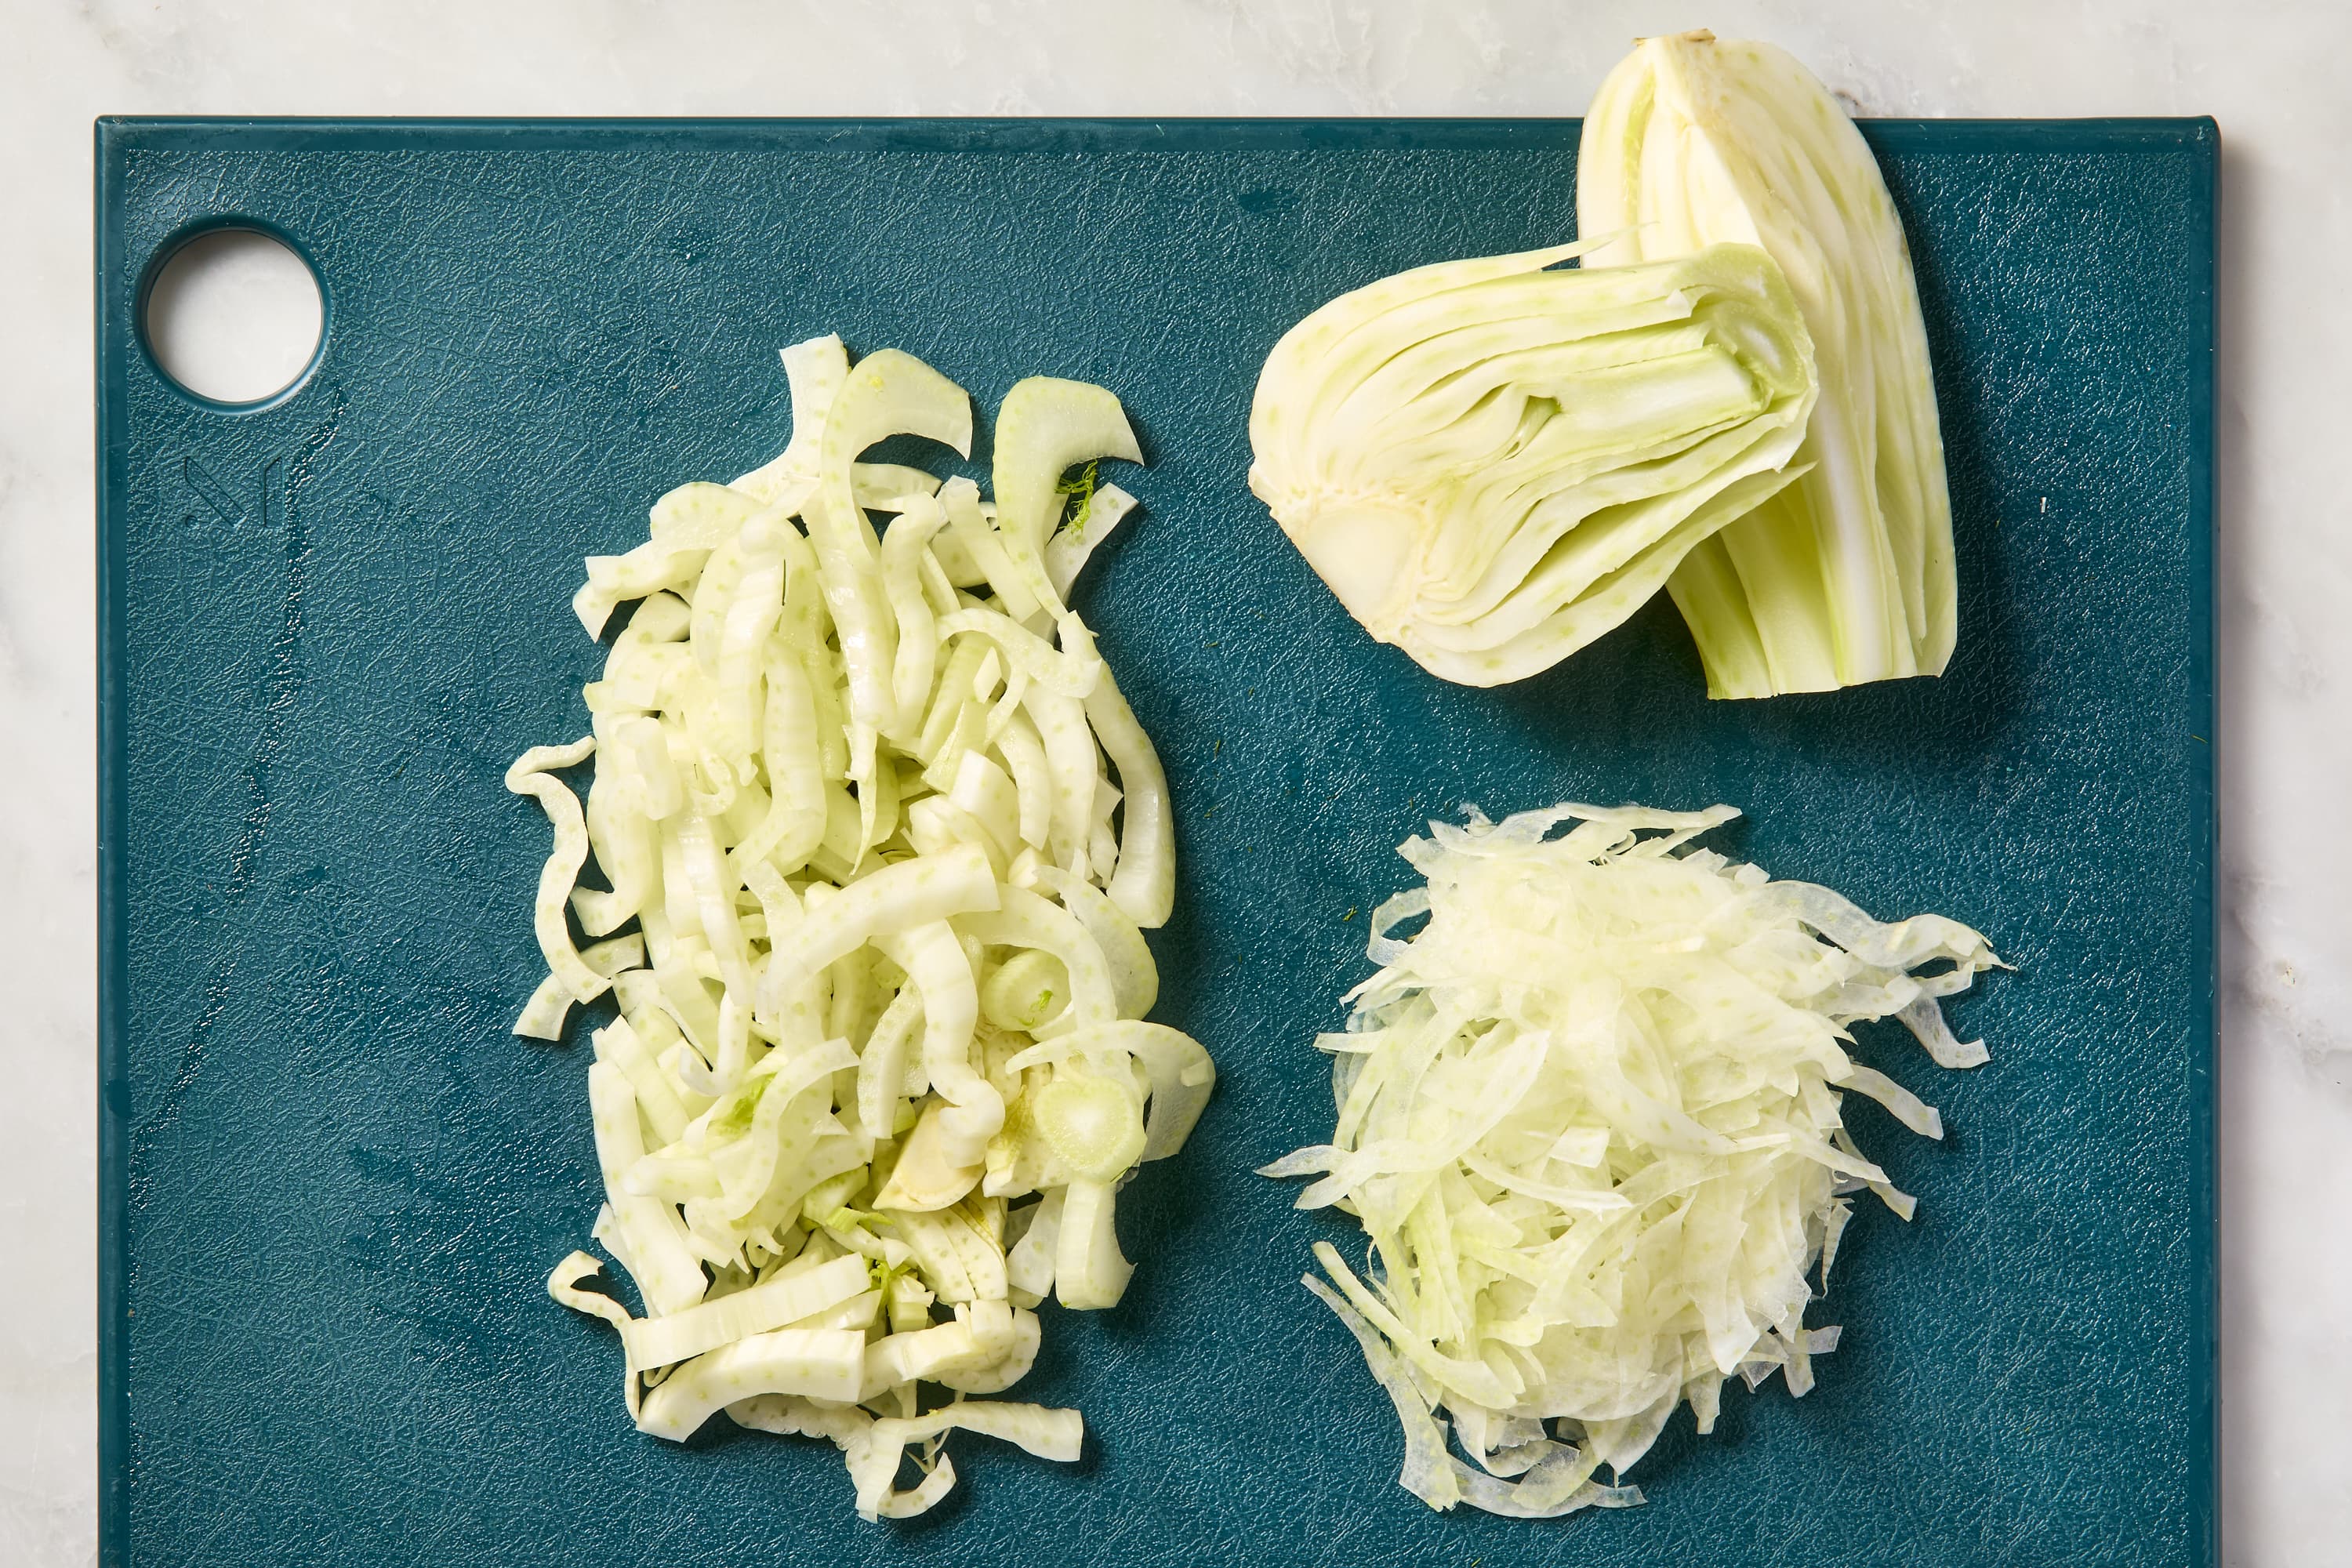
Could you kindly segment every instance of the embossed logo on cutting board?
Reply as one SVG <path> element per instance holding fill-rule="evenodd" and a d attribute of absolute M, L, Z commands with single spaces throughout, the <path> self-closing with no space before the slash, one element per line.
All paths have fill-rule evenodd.
<path fill-rule="evenodd" d="M 201 459 L 192 454 L 183 458 L 183 476 L 189 489 L 215 520 L 233 528 L 242 528 L 247 520 L 247 511 L 233 488 L 219 479 Z M 262 511 L 267 514 L 269 491 L 275 487 L 282 471 L 283 458 L 276 458 L 263 468 L 256 483 L 248 482 L 248 494 L 257 491 Z M 199 517 L 193 512 L 184 519 L 184 525 L 193 531 L 199 523 Z"/>

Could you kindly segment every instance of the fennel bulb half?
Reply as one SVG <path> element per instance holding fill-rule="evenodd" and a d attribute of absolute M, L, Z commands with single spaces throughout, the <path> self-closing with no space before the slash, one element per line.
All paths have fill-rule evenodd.
<path fill-rule="evenodd" d="M 1663 264 L 1597 269 L 1555 268 L 1579 246 L 1435 264 L 1383 279 L 1329 301 L 1284 335 L 1264 366 L 1251 415 L 1252 487 L 1314 569 L 1365 628 L 1444 679 L 1480 687 L 1517 680 L 1549 667 L 1618 625 L 1658 590 L 1696 546 L 1785 487 L 1816 395 L 1812 347 L 1789 287 L 1769 258 L 1753 246 L 1722 245 Z"/>
<path fill-rule="evenodd" d="M 1804 472 L 1738 521 L 1687 552 L 1667 584 L 1700 649 L 1713 697 L 1754 697 L 1942 672 L 1955 647 L 1957 597 L 1950 508 L 1924 321 L 1905 235 L 1877 163 L 1858 130 L 1821 82 L 1780 48 L 1695 33 L 1645 39 L 1605 79 L 1582 124 L 1577 189 L 1579 231 L 1591 245 L 1585 268 L 1654 262 L 1729 242 L 1761 247 L 1784 272 L 1811 336 L 1821 391 L 1795 464 Z"/>

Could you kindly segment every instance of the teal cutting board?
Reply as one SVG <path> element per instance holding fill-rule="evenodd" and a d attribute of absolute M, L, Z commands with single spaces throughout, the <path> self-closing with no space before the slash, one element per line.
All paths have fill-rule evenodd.
<path fill-rule="evenodd" d="M 1245 416 L 1257 365 L 1283 329 L 1334 293 L 1412 264 L 1553 242 L 1571 227 L 1575 121 L 336 123 L 106 120 L 98 128 L 100 265 L 102 1560 L 110 1565 L 1102 1563 L 1759 1565 L 2214 1563 L 2211 454 L 2216 132 L 2210 121 L 1872 125 L 1912 239 L 1937 374 L 1960 555 L 1960 649 L 1945 679 L 1744 705 L 1707 703 L 1689 641 L 1664 602 L 1546 676 L 1491 693 L 1444 686 L 1360 634 L 1245 491 Z M 597 1205 L 582 1044 L 517 1041 L 508 1026 L 539 974 L 529 910 L 547 825 L 499 781 L 513 754 L 584 732 L 580 689 L 601 658 L 566 608 L 583 557 L 638 541 L 656 494 L 765 460 L 789 426 L 777 346 L 823 331 L 918 353 L 973 391 L 984 414 L 1026 374 L 1100 381 L 1127 400 L 1151 464 L 1117 476 L 1145 502 L 1079 595 L 1165 760 L 1180 812 L 1181 894 L 1159 951 L 1163 1015 L 1215 1052 L 1221 1089 L 1189 1147 L 1131 1187 L 1119 1223 L 1140 1272 L 1116 1311 L 1046 1314 L 1046 1352 L 1023 1394 L 1086 1412 L 1087 1457 L 1065 1468 L 966 1439 L 954 1500 L 919 1522 L 863 1525 L 829 1447 L 716 1427 L 679 1448 L 628 1426 L 611 1331 L 553 1306 L 541 1286 Z M 1394 1486 L 1401 1438 L 1345 1330 L 1297 1286 L 1311 1241 L 1348 1231 L 1250 1168 L 1328 1131 L 1326 1064 L 1308 1046 L 1362 969 L 1362 913 L 1409 874 L 1390 850 L 1428 815 L 1571 799 L 1745 807 L 1720 846 L 1892 916 L 1932 909 L 1979 925 L 2012 962 L 1953 1009 L 1994 1060 L 1972 1075 L 1940 1073 L 1896 1031 L 1864 1031 L 1865 1055 L 1942 1106 L 1952 1135 L 1928 1143 L 1860 1104 L 1856 1131 L 1922 1205 L 1913 1224 L 1865 1211 L 1811 1320 L 1847 1329 L 1811 1396 L 1732 1394 L 1711 1439 L 1681 1415 L 1638 1472 L 1649 1506 L 1540 1523 L 1432 1512 Z M 142 278 L 179 236 L 226 220 L 275 229 L 315 264 L 329 308 L 320 360 L 292 394 L 255 412 L 201 405 L 158 376 L 134 325 Z"/>

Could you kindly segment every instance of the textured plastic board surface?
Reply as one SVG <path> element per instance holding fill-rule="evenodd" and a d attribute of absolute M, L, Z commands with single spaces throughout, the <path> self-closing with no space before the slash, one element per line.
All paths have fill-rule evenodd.
<path fill-rule="evenodd" d="M 1750 705 L 1708 704 L 1689 643 L 1664 601 L 1550 675 L 1494 693 L 1445 687 L 1360 635 L 1245 491 L 1245 410 L 1261 357 L 1285 326 L 1335 292 L 1412 264 L 1555 240 L 1570 226 L 1575 123 L 330 124 L 123 121 L 101 123 L 103 1535 L 110 1564 L 1095 1563 L 1773 1564 L 2211 1563 L 2213 1541 L 2210 359 L 2216 137 L 2210 121 L 1872 126 L 1913 242 L 1937 368 L 1962 562 L 1960 652 L 1946 679 Z M 584 1237 L 596 1202 L 582 1045 L 517 1042 L 507 1028 L 539 973 L 528 912 L 546 823 L 499 782 L 515 752 L 584 731 L 579 689 L 601 658 L 565 607 L 584 553 L 625 547 L 663 489 L 763 461 L 788 428 L 777 345 L 824 331 L 923 355 L 992 406 L 1023 374 L 1096 379 L 1126 398 L 1153 461 L 1120 477 L 1147 504 L 1080 596 L 1167 763 L 1181 815 L 1181 894 L 1159 951 L 1164 1016 L 1211 1046 L 1223 1087 L 1189 1148 L 1131 1187 L 1119 1217 L 1141 1272 L 1118 1311 L 1047 1315 L 1047 1350 L 1024 1394 L 1084 1409 L 1091 1438 L 1075 1468 L 964 1439 L 955 1500 L 911 1526 L 860 1525 L 830 1447 L 715 1429 L 681 1449 L 628 1428 L 610 1331 L 548 1301 L 545 1271 Z M 1867 1035 L 1868 1055 L 1943 1106 L 1953 1135 L 1929 1144 L 1860 1105 L 1858 1131 L 1923 1204 L 1914 1225 L 1865 1210 L 1816 1321 L 1848 1328 L 1811 1397 L 1733 1394 L 1712 1440 L 1679 1417 L 1640 1471 L 1651 1506 L 1540 1524 L 1430 1511 L 1394 1486 L 1400 1436 L 1343 1328 L 1297 1287 L 1311 1240 L 1349 1231 L 1249 1168 L 1328 1130 L 1328 1077 L 1307 1041 L 1362 969 L 1362 912 L 1409 874 L 1390 851 L 1424 816 L 1472 800 L 1496 813 L 1570 797 L 1748 810 L 1717 843 L 1891 915 L 1933 909 L 1978 923 L 2014 962 L 1956 1008 L 1995 1060 L 1973 1075 L 1939 1073 L 1895 1030 Z M 292 396 L 228 415 L 172 391 L 131 328 L 142 269 L 175 233 L 227 216 L 274 226 L 315 261 L 331 307 L 321 362 Z"/>

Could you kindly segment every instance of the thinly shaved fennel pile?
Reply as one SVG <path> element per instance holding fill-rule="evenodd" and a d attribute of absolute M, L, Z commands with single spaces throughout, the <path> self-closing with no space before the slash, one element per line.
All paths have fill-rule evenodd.
<path fill-rule="evenodd" d="M 1173 829 L 1160 763 L 1066 596 L 1081 567 L 1133 503 L 1094 479 L 1090 458 L 1141 459 L 1117 398 L 1094 385 L 1034 377 L 1008 392 L 997 419 L 992 504 L 970 480 L 857 459 L 883 438 L 908 433 L 970 451 L 971 400 L 931 367 L 892 350 L 851 363 L 834 336 L 784 350 L 795 423 L 783 455 L 731 484 L 688 483 L 654 505 L 648 542 L 620 556 L 593 557 L 574 609 L 593 636 L 623 602 L 638 601 L 587 698 L 593 734 L 520 758 L 507 784 L 543 803 L 556 835 L 539 888 L 535 929 L 550 970 L 515 1030 L 555 1039 L 571 1007 L 612 994 L 619 1016 L 596 1032 L 587 1089 L 606 1196 L 593 1234 L 634 1282 L 644 1315 L 583 1286 L 603 1265 L 575 1251 L 548 1281 L 555 1300 L 614 1322 L 624 1345 L 625 1405 L 642 1431 L 681 1442 L 721 1408 L 743 1426 L 828 1438 L 844 1452 L 864 1517 L 920 1514 L 955 1484 L 941 1439 L 960 1428 L 1074 1461 L 1083 1435 L 1077 1412 L 991 1399 L 1026 1373 L 1038 1352 L 1044 1297 L 1079 1310 L 1116 1305 L 1131 1273 L 1113 1227 L 1117 1188 L 1185 1142 L 1215 1079 L 1199 1043 L 1145 1019 L 1158 976 L 1139 928 L 1161 925 L 1172 900 Z M 586 809 L 556 773 L 594 758 Z M 591 848 L 609 889 L 580 882 Z M 920 1479 L 898 1486 L 909 1448 Z"/>
<path fill-rule="evenodd" d="M 1314 1249 L 1330 1281 L 1304 1280 L 1347 1323 L 1402 1423 L 1407 1451 L 1400 1483 L 1430 1504 L 1536 1518 L 1643 1500 L 1623 1479 L 1682 1401 L 1710 1432 L 1727 1377 L 1757 1387 L 1776 1371 L 1801 1396 L 1839 1329 L 1804 1325 L 1806 1306 L 1826 1285 L 1854 1192 L 1867 1188 L 1906 1220 L 1915 1205 L 1857 1146 L 1842 1121 L 1842 1090 L 1875 1100 L 1914 1132 L 1941 1137 L 1938 1112 L 1851 1054 L 1851 1023 L 1895 1016 L 1946 1068 L 1981 1065 L 1984 1047 L 1954 1039 L 1937 1002 L 2000 962 L 1976 931 L 1934 915 L 1882 924 L 1829 889 L 1772 879 L 1688 841 L 1736 815 L 1566 805 L 1491 822 L 1477 814 L 1401 847 L 1425 882 L 1375 911 L 1369 952 L 1380 972 L 1356 988 L 1347 1030 L 1318 1040 L 1333 1058 L 1338 1121 L 1330 1143 L 1297 1150 L 1261 1173 L 1315 1177 L 1297 1206 L 1338 1206 L 1361 1219 L 1371 1263 L 1360 1274 L 1327 1242 Z"/>

